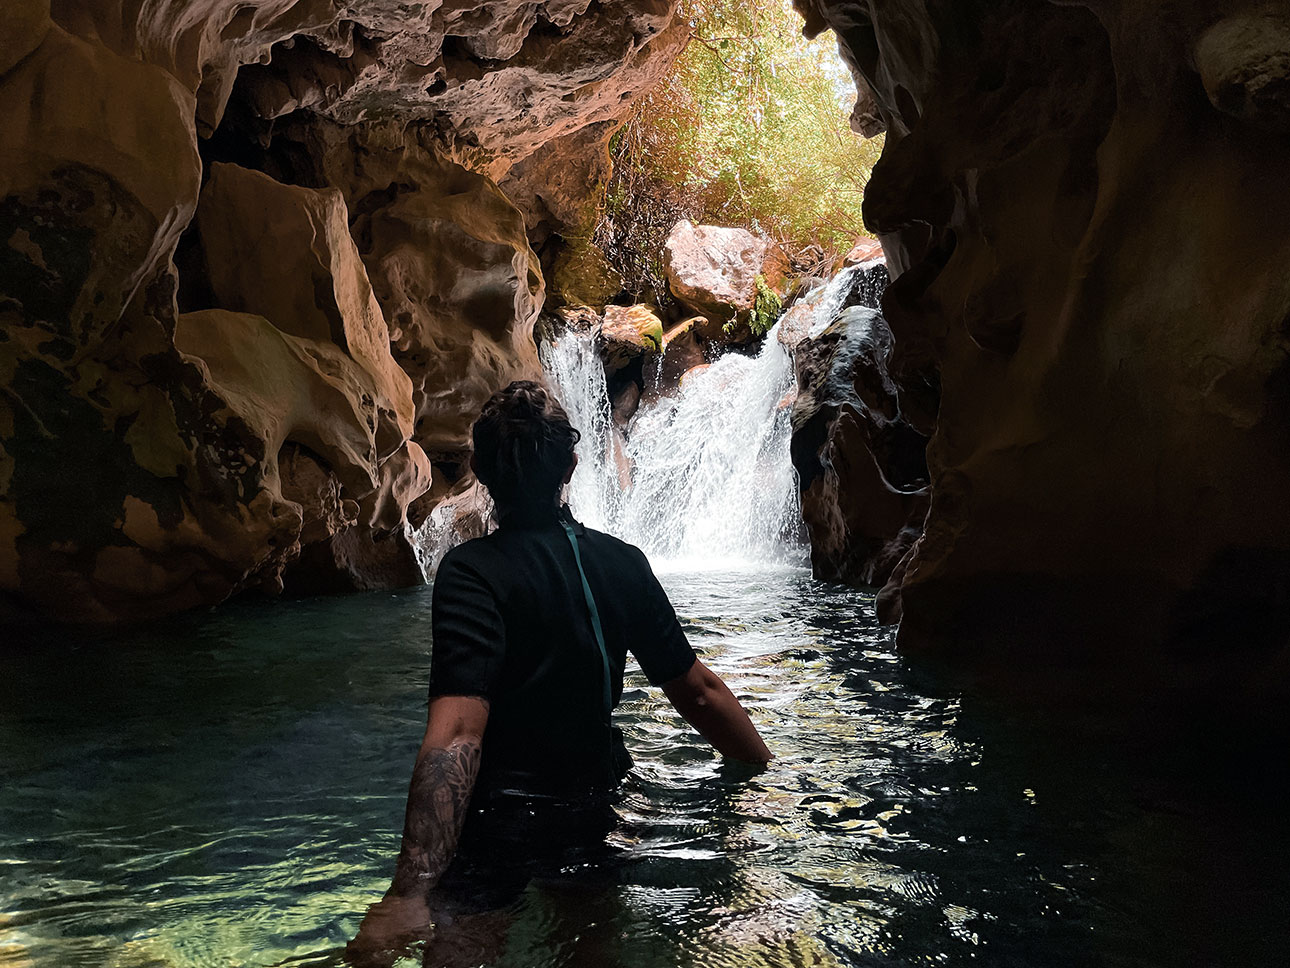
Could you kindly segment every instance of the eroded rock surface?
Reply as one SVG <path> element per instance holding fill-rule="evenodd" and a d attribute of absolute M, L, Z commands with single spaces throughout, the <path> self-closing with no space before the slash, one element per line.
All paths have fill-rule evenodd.
<path fill-rule="evenodd" d="M 514 378 L 538 373 L 530 329 L 544 297 L 541 272 L 522 213 L 494 184 L 504 174 L 539 232 L 568 231 L 580 205 L 577 183 L 595 167 L 572 165 L 668 66 L 688 35 L 669 1 L 494 3 L 468 8 L 374 0 L 183 0 L 130 4 L 18 0 L 0 13 L 0 322 L 0 586 L 5 614 L 48 614 L 83 621 L 127 621 L 221 600 L 242 590 L 361 588 L 420 579 L 407 531 L 409 507 L 438 499 L 462 482 L 469 420 L 487 395 Z"/>
<path fill-rule="evenodd" d="M 927 4 L 913 0 L 799 0 L 810 32 L 832 25 L 888 136 L 865 197 L 866 222 L 881 236 L 894 277 L 883 307 L 895 338 L 891 364 L 903 413 L 928 434 L 932 500 L 926 528 L 903 575 L 901 646 L 937 650 L 967 661 L 1038 647 L 1071 656 L 1159 664 L 1161 645 L 1202 642 L 1216 633 L 1247 648 L 1285 643 L 1290 583 L 1290 510 L 1282 498 L 1290 486 L 1290 332 L 1290 257 L 1286 81 L 1290 50 L 1282 4 L 1052 3 L 1030 0 Z"/>
<path fill-rule="evenodd" d="M 621 306 L 610 305 L 604 308 L 602 319 L 598 333 L 598 344 L 608 374 L 612 374 L 622 369 L 635 359 L 659 354 L 662 350 L 664 334 L 661 319 L 646 305 Z"/>
<path fill-rule="evenodd" d="M 803 520 L 810 538 L 812 570 L 816 578 L 881 587 L 921 531 L 928 504 L 925 440 L 900 417 L 897 387 L 886 371 L 893 338 L 879 311 L 868 306 L 847 307 L 819 336 L 802 340 L 795 349 L 795 364 L 798 392 L 793 405 L 792 457 L 801 488 Z"/>

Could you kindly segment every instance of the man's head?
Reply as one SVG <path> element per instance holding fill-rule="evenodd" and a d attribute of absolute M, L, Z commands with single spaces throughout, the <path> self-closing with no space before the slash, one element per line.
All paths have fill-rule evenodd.
<path fill-rule="evenodd" d="M 484 406 L 472 429 L 474 452 L 470 463 L 477 477 L 487 487 L 499 511 L 546 508 L 557 504 L 562 485 L 568 480 L 575 463 L 574 448 L 580 438 L 580 432 L 571 426 L 567 413 L 545 388 L 533 381 L 516 381 L 493 395 Z"/>

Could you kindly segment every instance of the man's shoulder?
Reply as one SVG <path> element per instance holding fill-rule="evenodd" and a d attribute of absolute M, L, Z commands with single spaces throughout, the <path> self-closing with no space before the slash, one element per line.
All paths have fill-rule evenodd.
<path fill-rule="evenodd" d="M 468 539 L 450 548 L 443 556 L 439 563 L 436 573 L 463 567 L 473 567 L 487 562 L 497 555 L 495 534 L 488 534 Z"/>
<path fill-rule="evenodd" d="M 648 560 L 644 552 L 638 547 L 611 534 L 593 529 L 583 525 L 584 539 L 600 554 L 632 567 L 649 568 Z"/>

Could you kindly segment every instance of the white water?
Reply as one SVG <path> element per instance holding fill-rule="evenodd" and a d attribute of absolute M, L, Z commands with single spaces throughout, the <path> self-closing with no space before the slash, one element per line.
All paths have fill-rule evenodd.
<path fill-rule="evenodd" d="M 574 514 L 590 527 L 605 530 L 643 548 L 656 567 L 675 569 L 786 564 L 800 560 L 801 550 L 796 537 L 800 523 L 797 485 L 789 454 L 791 394 L 794 384 L 791 359 L 772 329 L 757 356 L 728 353 L 706 369 L 688 377 L 676 395 L 643 404 L 629 426 L 625 445 L 612 423 L 603 370 L 589 337 L 568 333 L 540 350 L 550 383 L 584 437 L 578 448 L 579 465 L 567 495 Z M 615 447 L 622 450 L 623 462 L 615 459 Z"/>

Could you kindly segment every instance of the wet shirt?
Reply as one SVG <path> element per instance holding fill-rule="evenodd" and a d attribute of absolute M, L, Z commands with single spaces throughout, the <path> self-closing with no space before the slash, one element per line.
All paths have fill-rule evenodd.
<path fill-rule="evenodd" d="M 433 587 L 430 695 L 476 695 L 490 700 L 490 712 L 483 743 L 476 801 L 505 790 L 559 796 L 612 784 L 625 756 L 620 736 L 606 721 L 603 699 L 603 665 L 571 545 L 555 513 L 536 520 L 507 521 L 493 534 L 463 543 L 444 556 Z M 609 661 L 612 703 L 620 701 L 627 653 L 632 652 L 650 683 L 661 684 L 686 673 L 695 660 L 672 606 L 640 550 L 609 535 L 585 528 L 567 516 L 578 538 L 583 567 L 598 608 Z"/>

